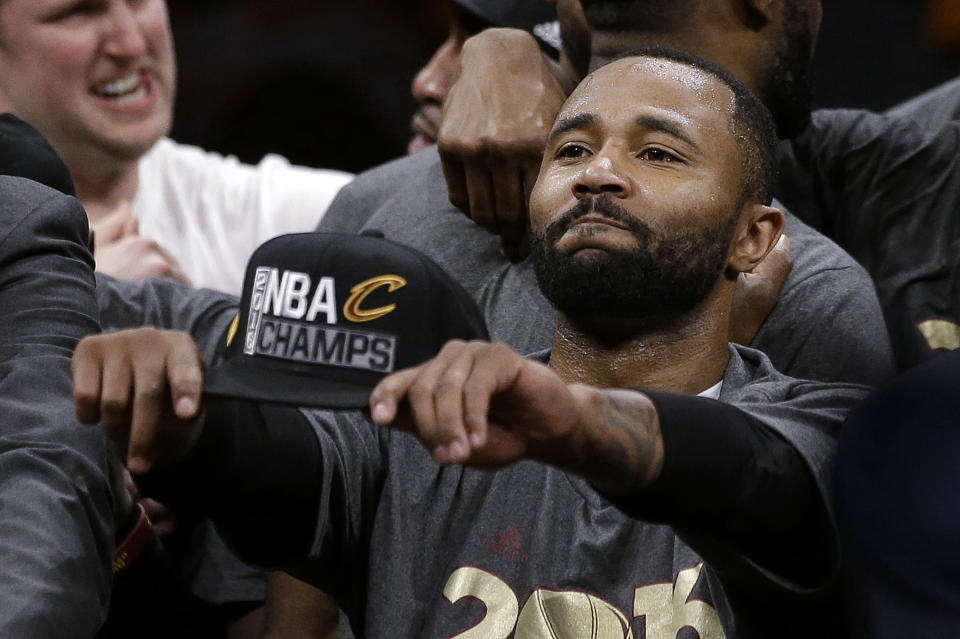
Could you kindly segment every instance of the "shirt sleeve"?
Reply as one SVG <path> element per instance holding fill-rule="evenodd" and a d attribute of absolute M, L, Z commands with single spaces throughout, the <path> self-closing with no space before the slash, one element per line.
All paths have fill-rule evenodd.
<path fill-rule="evenodd" d="M 817 585 L 835 570 L 836 550 L 829 514 L 815 479 L 800 453 L 790 442 L 756 418 L 732 406 L 714 400 L 666 393 L 644 391 L 655 404 L 659 418 L 664 447 L 663 469 L 657 480 L 640 494 L 617 503 L 639 518 L 667 523 L 694 540 L 692 544 L 713 563 L 733 569 L 741 556 L 755 563 L 798 584 Z"/>
<path fill-rule="evenodd" d="M 328 592 L 336 592 L 346 573 L 329 567 L 357 565 L 362 553 L 359 547 L 376 505 L 377 487 L 382 480 L 381 447 L 376 429 L 359 415 L 302 410 L 282 406 L 220 400 L 208 405 L 203 432 L 193 450 L 178 464 L 134 478 L 144 494 L 155 497 L 185 517 L 209 516 L 224 540 L 239 557 L 259 566 L 278 567 L 297 562 L 307 573 L 299 573 Z"/>
<path fill-rule="evenodd" d="M 170 279 L 155 278 L 142 282 L 117 279 L 100 272 L 96 272 L 97 297 L 102 327 L 105 332 L 147 326 L 188 332 L 197 344 L 206 363 L 210 364 L 221 346 L 230 323 L 238 312 L 239 300 L 234 296 L 214 290 L 193 288 Z"/>
<path fill-rule="evenodd" d="M 955 275 L 960 269 L 960 252 L 956 248 L 958 232 L 956 212 L 960 203 L 960 123 L 952 122 L 935 131 L 909 120 L 886 117 L 868 112 L 839 110 L 815 112 L 813 123 L 803 135 L 781 148 L 783 197 L 788 206 L 806 216 L 861 263 L 873 279 L 891 335 L 898 365 L 901 369 L 925 360 L 938 345 L 925 339 L 925 322 L 943 319 L 953 321 L 953 335 L 960 335 L 955 312 L 957 299 Z"/>
<path fill-rule="evenodd" d="M 78 424 L 73 409 L 70 357 L 79 338 L 98 330 L 92 259 L 86 249 L 87 229 L 85 213 L 76 201 L 24 180 L 3 183 L 5 218 L 19 220 L 0 241 L 0 399 L 0 469 L 0 556 L 3 566 L 2 605 L 0 609 L 0 637 L 61 637 L 67 627 L 74 636 L 92 636 L 104 619 L 109 601 L 114 540 L 113 497 L 107 443 L 100 429 Z"/>

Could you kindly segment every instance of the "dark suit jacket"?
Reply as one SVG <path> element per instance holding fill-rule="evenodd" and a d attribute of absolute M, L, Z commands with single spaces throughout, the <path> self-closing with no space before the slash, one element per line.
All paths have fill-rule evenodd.
<path fill-rule="evenodd" d="M 0 637 L 91 637 L 104 618 L 109 599 L 114 534 L 111 480 L 114 476 L 108 464 L 108 446 L 100 428 L 79 425 L 73 409 L 70 358 L 79 338 L 99 330 L 92 258 L 85 247 L 88 230 L 85 213 L 76 200 L 29 180 L 4 176 L 0 178 Z"/>

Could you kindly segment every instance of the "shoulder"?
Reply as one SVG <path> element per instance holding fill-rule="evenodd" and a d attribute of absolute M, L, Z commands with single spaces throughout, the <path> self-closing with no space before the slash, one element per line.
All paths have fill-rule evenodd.
<path fill-rule="evenodd" d="M 847 109 L 825 109 L 814 112 L 811 125 L 802 135 L 792 141 L 793 146 L 802 149 L 809 154 L 857 158 L 861 156 L 881 165 L 897 165 L 905 160 L 914 161 L 914 158 L 930 161 L 939 156 L 952 158 L 960 131 L 960 122 L 946 121 L 936 126 L 927 125 L 906 113 L 879 114 L 871 111 Z M 902 158 L 894 155 L 878 155 L 877 150 L 897 151 L 901 150 L 908 154 Z"/>
<path fill-rule="evenodd" d="M 922 125 L 928 127 L 937 128 L 957 119 L 960 114 L 960 78 L 955 78 L 913 98 L 887 111 L 887 115 L 902 118 L 909 118 Z"/>
<path fill-rule="evenodd" d="M 785 216 L 784 232 L 791 240 L 791 252 L 794 256 L 794 268 L 787 280 L 787 287 L 815 273 L 841 269 L 848 270 L 847 275 L 863 279 L 865 283 L 870 281 L 869 276 L 864 268 L 840 246 L 823 234 L 805 223 L 780 203 L 775 201 L 774 205 L 781 209 Z"/>
<path fill-rule="evenodd" d="M 439 157 L 434 146 L 418 153 L 400 158 L 361 173 L 340 190 L 317 229 L 321 231 L 352 233 L 359 232 L 375 213 L 390 203 L 392 212 L 409 209 L 424 212 L 435 212 L 437 206 L 449 205 Z"/>
<path fill-rule="evenodd" d="M 787 419 L 810 423 L 827 422 L 838 425 L 855 405 L 870 393 L 871 387 L 859 384 L 840 382 L 824 382 L 792 378 L 778 371 L 763 352 L 731 343 L 730 357 L 724 378 L 721 399 L 765 421 L 772 419 L 776 421 Z"/>
<path fill-rule="evenodd" d="M 53 236 L 72 240 L 85 245 L 87 241 L 88 227 L 86 215 L 80 203 L 72 197 L 28 179 L 9 176 L 0 176 L 0 242 L 7 245 L 18 237 L 30 242 L 41 240 L 46 237 Z"/>
<path fill-rule="evenodd" d="M 356 198 L 361 198 L 373 205 L 379 204 L 390 198 L 396 191 L 400 187 L 430 171 L 431 167 L 439 167 L 440 159 L 435 147 L 431 147 L 418 153 L 402 157 L 371 169 L 357 175 L 353 182 L 343 190 Z"/>
<path fill-rule="evenodd" d="M 194 146 L 175 142 L 167 138 L 161 138 L 139 161 L 140 186 L 136 200 L 142 200 L 142 192 L 152 193 L 163 184 L 165 188 L 194 189 L 201 188 L 210 190 L 204 197 L 217 201 L 216 194 L 233 193 L 240 197 L 249 189 L 260 190 L 266 193 L 283 196 L 286 191 L 297 197 L 319 193 L 323 194 L 325 207 L 341 187 L 352 180 L 352 174 L 341 171 L 292 165 L 285 157 L 269 153 L 257 164 L 248 164 L 231 155 L 226 156 Z"/>

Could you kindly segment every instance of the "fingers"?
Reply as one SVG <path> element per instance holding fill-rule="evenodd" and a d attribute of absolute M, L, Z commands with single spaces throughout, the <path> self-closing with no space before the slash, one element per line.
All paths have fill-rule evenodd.
<path fill-rule="evenodd" d="M 523 171 L 514 165 L 501 165 L 493 169 L 493 181 L 496 186 L 495 195 L 496 208 L 495 212 L 497 223 L 501 238 L 501 243 L 505 256 L 512 261 L 518 261 L 524 256 L 520 254 L 520 249 L 526 235 L 528 225 L 527 208 L 527 201 L 525 193 Z"/>
<path fill-rule="evenodd" d="M 415 381 L 419 371 L 419 367 L 414 367 L 397 372 L 386 377 L 376 386 L 370 397 L 370 409 L 372 421 L 380 426 L 389 426 L 406 430 L 412 430 L 408 423 L 397 423 L 400 416 L 400 403 L 406 400 L 406 396 L 410 386 Z"/>
<path fill-rule="evenodd" d="M 504 450 L 491 457 L 484 449 L 490 441 L 508 442 L 501 432 L 491 439 L 488 417 L 492 396 L 504 387 L 517 371 L 510 358 L 520 358 L 504 346 L 478 342 L 454 341 L 448 343 L 434 359 L 418 367 L 396 373 L 382 380 L 371 396 L 371 415 L 378 425 L 409 429 L 417 435 L 438 463 L 465 463 L 504 457 Z M 398 421 L 400 404 L 405 401 L 409 409 L 409 421 Z M 508 458 L 518 447 L 513 443 L 506 452 Z"/>
<path fill-rule="evenodd" d="M 100 353 L 91 338 L 84 338 L 78 345 L 74 353 L 71 364 L 74 386 L 73 396 L 77 418 L 83 423 L 92 424 L 100 421 L 101 373 L 101 364 Z"/>
<path fill-rule="evenodd" d="M 482 445 L 484 439 L 478 435 L 486 430 L 486 412 L 482 416 L 482 425 L 478 428 L 469 426 L 465 418 L 466 384 L 473 374 L 474 363 L 473 350 L 467 345 L 457 345 L 457 351 L 445 369 L 440 371 L 435 385 L 430 389 L 435 408 L 436 423 L 432 438 L 443 443 L 434 456 L 441 462 L 459 463 L 466 460 L 472 447 Z"/>
<path fill-rule="evenodd" d="M 503 254 L 513 261 L 522 260 L 529 253 L 526 235 L 528 226 L 527 205 L 526 171 L 507 159 L 497 158 L 460 163 L 448 158 L 442 161 L 451 202 L 466 213 L 474 222 L 491 232 L 500 235 Z"/>
<path fill-rule="evenodd" d="M 445 345 L 437 357 L 420 366 L 395 373 L 382 380 L 371 395 L 371 415 L 377 425 L 406 428 L 416 433 L 439 463 L 452 463 L 464 460 L 470 448 L 463 418 L 462 386 L 473 368 L 466 342 L 454 340 Z M 401 401 L 409 406 L 409 423 L 395 423 Z"/>
<path fill-rule="evenodd" d="M 729 331 L 729 340 L 741 344 L 750 344 L 777 302 L 780 291 L 792 268 L 793 260 L 789 252 L 790 240 L 783 234 L 775 246 L 750 273 L 741 273 L 734 292 Z"/>
<path fill-rule="evenodd" d="M 96 231 L 98 242 L 105 244 L 109 244 L 129 235 L 137 233 L 138 221 L 133 215 L 131 206 L 129 202 L 124 201 L 113 210 L 91 225 Z"/>
<path fill-rule="evenodd" d="M 172 402 L 175 414 L 180 419 L 187 420 L 195 418 L 198 414 L 202 393 L 202 360 L 196 345 L 192 340 L 178 339 L 174 343 L 166 361 L 166 377 L 169 384 Z"/>
<path fill-rule="evenodd" d="M 470 203 L 467 188 L 466 174 L 462 162 L 458 159 L 441 153 L 441 164 L 447 186 L 449 199 L 451 204 L 462 211 L 467 212 L 470 210 Z"/>
<path fill-rule="evenodd" d="M 779 290 L 792 268 L 794 259 L 790 253 L 790 239 L 783 233 L 774 247 L 754 269 L 752 275 L 763 277 Z"/>
<path fill-rule="evenodd" d="M 135 236 L 139 234 L 139 220 L 132 215 L 132 211 L 129 204 L 126 204 L 126 208 L 125 210 L 126 216 L 123 223 L 121 231 L 121 237 Z"/>
<path fill-rule="evenodd" d="M 84 422 L 100 421 L 108 437 L 126 447 L 128 468 L 135 473 L 145 472 L 159 461 L 176 460 L 192 446 L 202 427 L 201 420 L 193 420 L 199 413 L 202 383 L 202 359 L 190 336 L 184 333 L 142 328 L 85 338 L 78 346 L 74 356 L 75 403 L 78 416 Z"/>
<path fill-rule="evenodd" d="M 158 436 L 158 427 L 165 405 L 168 400 L 165 376 L 164 362 L 151 358 L 135 358 L 133 362 L 133 385 L 132 414 L 130 418 L 130 432 L 127 456 L 127 465 L 132 473 L 143 473 L 150 469 L 156 458 L 156 448 Z"/>
<path fill-rule="evenodd" d="M 119 442 L 124 442 L 129 438 L 131 406 L 130 399 L 133 382 L 132 360 L 125 353 L 109 354 L 104 350 L 105 356 L 101 361 L 100 420 L 105 432 L 109 438 Z"/>
<path fill-rule="evenodd" d="M 160 277 L 171 278 L 189 284 L 188 279 L 173 256 L 151 239 L 136 235 L 124 237 L 110 243 L 101 242 L 99 233 L 94 255 L 98 270 L 114 276 L 137 281 L 143 281 L 152 277 Z"/>
<path fill-rule="evenodd" d="M 467 214 L 475 223 L 495 233 L 498 231 L 498 223 L 493 182 L 490 172 L 485 163 L 481 162 L 466 162 L 465 166 L 467 191 L 469 203 Z"/>
<path fill-rule="evenodd" d="M 452 341 L 447 343 L 436 357 L 418 368 L 418 374 L 407 390 L 407 401 L 417 434 L 439 463 L 446 463 L 461 459 L 466 455 L 468 448 L 460 407 L 460 395 L 456 392 L 462 383 L 463 363 L 459 364 L 456 371 L 450 371 L 452 365 L 459 359 L 465 344 L 459 341 Z M 444 419 L 453 421 L 440 421 L 441 413 Z M 469 373 L 469 363 L 465 372 Z"/>

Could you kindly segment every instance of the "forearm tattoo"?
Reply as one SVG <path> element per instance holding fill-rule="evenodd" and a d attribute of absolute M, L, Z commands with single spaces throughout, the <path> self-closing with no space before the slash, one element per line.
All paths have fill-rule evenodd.
<path fill-rule="evenodd" d="M 582 448 L 571 470 L 584 477 L 600 490 L 614 493 L 627 492 L 644 487 L 654 479 L 655 471 L 660 469 L 657 454 L 661 434 L 658 414 L 652 402 L 645 396 L 635 392 L 617 390 L 598 393 L 595 400 L 594 409 L 595 418 L 587 424 Z"/>

